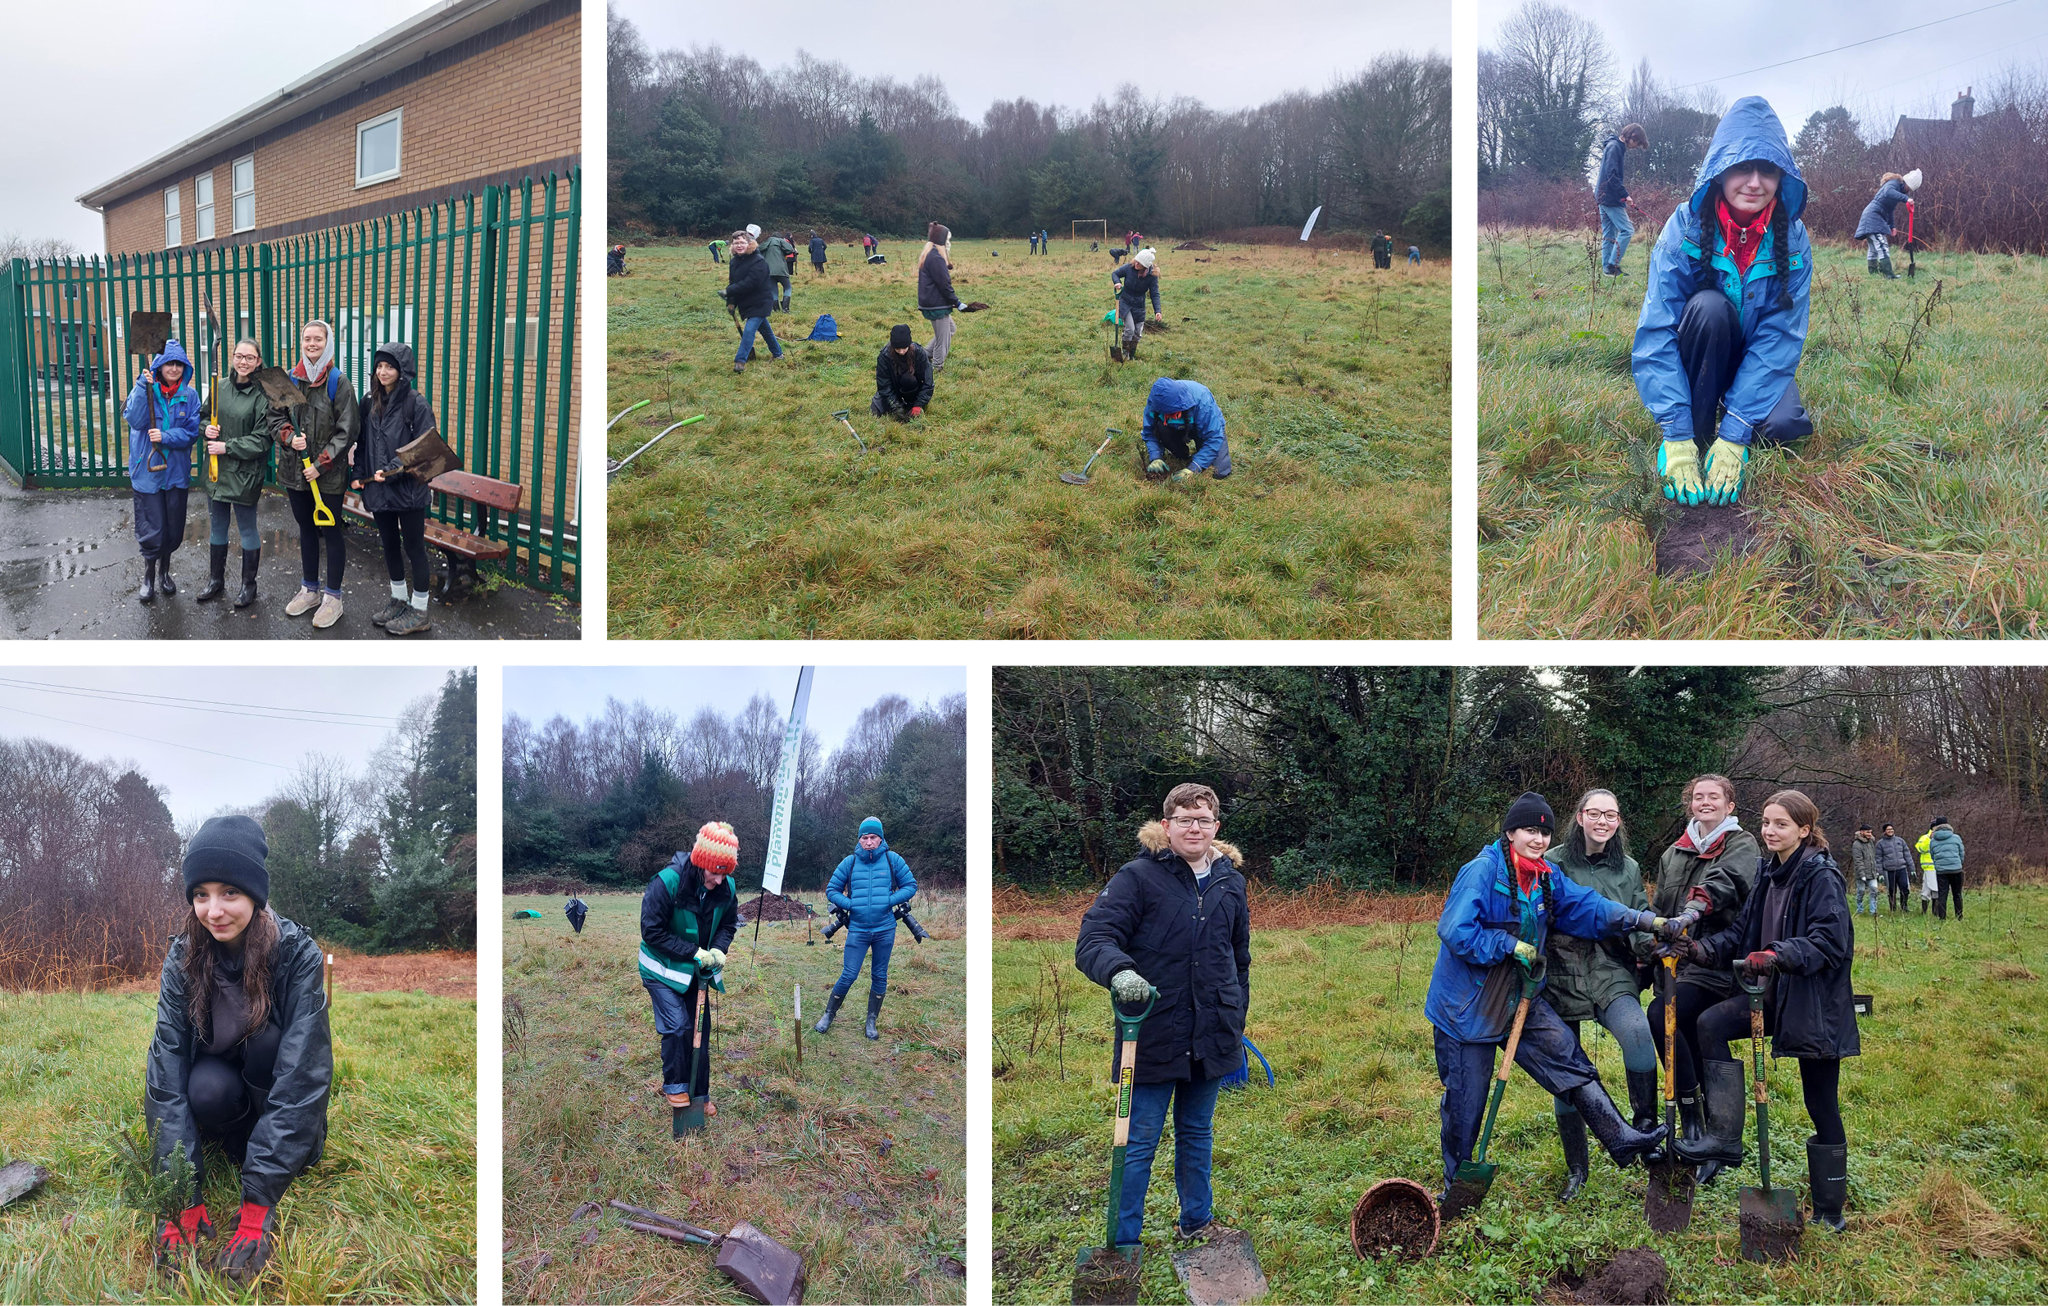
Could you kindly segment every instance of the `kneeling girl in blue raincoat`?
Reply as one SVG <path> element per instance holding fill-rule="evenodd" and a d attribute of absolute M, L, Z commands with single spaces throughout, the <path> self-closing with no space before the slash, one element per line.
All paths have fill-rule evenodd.
<path fill-rule="evenodd" d="M 1794 378 L 1808 327 L 1811 248 L 1801 216 L 1808 195 L 1779 119 L 1762 97 L 1744 97 L 1721 119 L 1687 204 L 1669 217 L 1653 250 L 1646 292 L 1630 362 L 1639 394 L 1662 431 L 1659 465 L 1665 497 L 1684 504 L 1733 504 L 1740 493 L 1753 444 L 1792 441 L 1813 433 Z"/>
<path fill-rule="evenodd" d="M 1218 479 L 1228 478 L 1233 471 L 1225 434 L 1225 420 L 1210 390 L 1197 382 L 1160 377 L 1151 386 L 1142 420 L 1141 432 L 1148 477 L 1180 483 L 1207 469 Z M 1167 454 L 1186 461 L 1185 468 L 1169 473 Z"/>
<path fill-rule="evenodd" d="M 1526 975 L 1539 988 L 1525 1019 L 1514 1059 L 1542 1088 L 1573 1106 L 1617 1165 L 1624 1168 L 1656 1149 L 1665 1134 L 1662 1124 L 1638 1131 L 1619 1113 L 1572 1032 L 1542 997 L 1545 945 L 1550 929 L 1585 938 L 1617 937 L 1636 930 L 1675 936 L 1679 927 L 1651 912 L 1627 907 L 1565 877 L 1543 858 L 1554 829 L 1554 815 L 1542 796 L 1531 792 L 1516 799 L 1503 819 L 1501 836 L 1459 871 L 1438 924 L 1440 944 L 1424 1011 L 1434 1030 L 1436 1064 L 1445 1090 L 1441 1102 L 1441 1143 L 1445 1177 L 1445 1219 L 1465 1212 L 1449 1205 L 1451 1182 L 1460 1164 L 1472 1158 L 1494 1075 L 1496 1050 L 1506 1043 Z"/>

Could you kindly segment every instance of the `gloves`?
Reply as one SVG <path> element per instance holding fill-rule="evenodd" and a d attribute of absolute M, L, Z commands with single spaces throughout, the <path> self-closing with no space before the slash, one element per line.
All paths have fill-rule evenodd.
<path fill-rule="evenodd" d="M 1109 986 L 1114 999 L 1120 1003 L 1133 1004 L 1145 1001 L 1150 997 L 1152 986 L 1133 969 L 1125 969 L 1113 976 Z"/>
<path fill-rule="evenodd" d="M 1677 916 L 1668 918 L 1657 918 L 1653 928 L 1655 933 L 1666 939 L 1679 939 L 1697 923 L 1698 913 L 1690 910 Z"/>
<path fill-rule="evenodd" d="M 1765 950 L 1750 953 L 1738 963 L 1738 967 L 1746 971 L 1753 979 L 1771 973 L 1775 968 L 1778 960 L 1774 951 Z"/>
<path fill-rule="evenodd" d="M 1653 933 L 1661 933 L 1665 920 L 1649 910 L 1628 911 L 1622 919 L 1622 929 L 1628 931 L 1639 931 Z"/>
<path fill-rule="evenodd" d="M 1685 900 L 1688 910 L 1696 910 L 1696 916 L 1703 917 L 1713 912 L 1713 904 L 1711 896 L 1702 886 L 1695 886 L 1689 891 Z"/>
<path fill-rule="evenodd" d="M 1687 506 L 1702 503 L 1706 492 L 1702 479 L 1697 449 L 1690 438 L 1663 441 L 1658 454 L 1658 469 L 1662 477 L 1664 497 Z"/>
<path fill-rule="evenodd" d="M 1524 969 L 1529 979 L 1540 982 L 1547 969 L 1547 961 L 1543 954 L 1531 944 L 1523 940 L 1515 945 L 1514 958 Z"/>
<path fill-rule="evenodd" d="M 220 1258 L 216 1268 L 221 1275 L 245 1284 L 257 1279 L 269 1259 L 275 1245 L 271 1217 L 272 1208 L 244 1201 L 240 1209 L 238 1224 Z"/>
<path fill-rule="evenodd" d="M 200 1237 L 212 1237 L 215 1231 L 209 1220 L 206 1208 L 203 1202 L 185 1209 L 175 1221 L 167 1221 L 158 1236 L 159 1253 L 170 1252 L 186 1246 L 196 1246 Z"/>
<path fill-rule="evenodd" d="M 1709 450 L 1706 464 L 1704 502 L 1716 505 L 1734 505 L 1744 482 L 1749 454 L 1748 446 L 1717 438 Z"/>
<path fill-rule="evenodd" d="M 1194 472 L 1188 468 L 1183 468 L 1168 477 L 1169 482 L 1175 484 L 1183 483 L 1193 478 Z"/>
<path fill-rule="evenodd" d="M 711 958 L 711 968 L 716 969 L 721 969 L 727 964 L 727 954 L 722 950 L 714 948 L 709 950 Z"/>
<path fill-rule="evenodd" d="M 912 417 L 922 417 L 924 410 L 919 406 L 913 406 L 910 411 Z"/>
<path fill-rule="evenodd" d="M 1162 457 L 1150 461 L 1145 468 L 1148 475 L 1163 476 L 1168 473 L 1168 465 Z"/>
<path fill-rule="evenodd" d="M 1698 939 L 1682 939 L 1674 942 L 1671 946 L 1676 956 L 1695 964 L 1707 965 L 1710 959 L 1703 944 Z"/>
<path fill-rule="evenodd" d="M 715 959 L 718 955 L 714 950 L 706 948 L 700 948 L 694 955 L 693 959 L 698 967 L 704 969 L 714 968 L 716 964 Z"/>

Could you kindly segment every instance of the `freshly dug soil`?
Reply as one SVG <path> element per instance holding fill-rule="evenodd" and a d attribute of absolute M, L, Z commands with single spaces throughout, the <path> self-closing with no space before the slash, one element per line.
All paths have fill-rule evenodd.
<path fill-rule="evenodd" d="M 1431 1247 L 1432 1221 L 1430 1212 L 1420 1197 L 1403 1190 L 1389 1190 L 1354 1223 L 1354 1248 L 1363 1256 L 1379 1256 L 1398 1248 L 1403 1259 L 1415 1260 L 1427 1255 Z"/>
<path fill-rule="evenodd" d="M 1618 1253 L 1606 1263 L 1574 1282 L 1575 1275 L 1563 1274 L 1553 1279 L 1549 1299 L 1556 1302 L 1581 1303 L 1585 1306 L 1658 1306 L 1669 1301 L 1669 1268 L 1661 1254 L 1646 1248 L 1630 1248 Z"/>
<path fill-rule="evenodd" d="M 817 914 L 814 909 L 796 899 L 780 895 L 771 894 L 759 900 L 759 920 L 771 922 L 776 921 L 801 920 Z M 746 899 L 741 904 L 737 919 L 739 924 L 750 924 L 755 920 L 756 899 Z"/>
<path fill-rule="evenodd" d="M 968 303 L 964 306 L 962 311 L 968 313 L 981 311 L 989 309 L 991 306 L 984 302 L 977 301 Z"/>
<path fill-rule="evenodd" d="M 1213 252 L 1215 247 L 1196 240 L 1191 240 L 1173 247 L 1177 251 L 1196 251 Z"/>
<path fill-rule="evenodd" d="M 1142 1262 L 1106 1252 L 1078 1267 L 1072 1284 L 1072 1302 L 1077 1306 L 1118 1306 L 1138 1301 Z"/>
<path fill-rule="evenodd" d="M 1797 1226 L 1766 1220 L 1744 1213 L 1739 1216 L 1740 1241 L 1745 1259 L 1772 1261 L 1789 1260 L 1797 1250 L 1802 1230 Z"/>
<path fill-rule="evenodd" d="M 1732 561 L 1744 557 L 1756 547 L 1756 536 L 1747 510 L 1741 507 L 1696 505 L 1673 507 L 1656 541 L 1656 572 L 1661 576 L 1686 576 L 1709 572 L 1724 551 Z"/>

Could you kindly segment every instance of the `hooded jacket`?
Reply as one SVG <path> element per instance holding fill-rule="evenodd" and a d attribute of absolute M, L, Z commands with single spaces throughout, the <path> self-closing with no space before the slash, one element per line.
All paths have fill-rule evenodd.
<path fill-rule="evenodd" d="M 1860 834 L 1852 840 L 1851 848 L 1853 869 L 1856 877 L 1862 880 L 1875 881 L 1881 878 L 1875 839 L 1863 838 Z"/>
<path fill-rule="evenodd" d="M 758 249 L 745 254 L 733 254 L 728 261 L 728 283 L 725 302 L 743 319 L 768 318 L 775 309 L 777 302 L 767 259 Z"/>
<path fill-rule="evenodd" d="M 363 506 L 373 513 L 424 510 L 432 504 L 429 483 L 408 472 L 389 472 L 382 483 L 373 479 L 375 473 L 396 461 L 399 449 L 438 425 L 430 405 L 415 387 L 415 359 L 412 347 L 404 342 L 389 342 L 377 348 L 373 361 L 372 381 L 360 403 L 359 425 L 360 435 L 352 453 L 352 479 L 362 482 Z M 390 362 L 401 375 L 379 411 L 374 373 L 375 362 Z"/>
<path fill-rule="evenodd" d="M 737 897 L 729 874 L 715 890 L 707 889 L 689 851 L 677 851 L 669 866 L 652 878 L 643 894 L 639 967 L 643 983 L 658 982 L 684 993 L 691 988 L 698 971 L 694 957 L 698 949 L 728 950 L 737 929 Z M 671 871 L 676 882 L 673 891 L 668 883 Z"/>
<path fill-rule="evenodd" d="M 1932 829 L 1928 837 L 1928 862 L 1938 874 L 1960 873 L 1964 868 L 1964 842 L 1949 824 L 1939 824 Z"/>
<path fill-rule="evenodd" d="M 1227 464 L 1225 420 L 1210 390 L 1199 383 L 1162 377 L 1151 385 L 1142 422 L 1142 436 L 1148 462 L 1163 457 L 1159 439 L 1169 428 L 1168 414 L 1185 414 L 1171 429 L 1185 430 L 1197 438 L 1199 445 L 1189 464 L 1191 471 L 1200 472 L 1223 460 Z"/>
<path fill-rule="evenodd" d="M 1837 864 L 1825 850 L 1808 847 L 1786 865 L 1774 858 L 1759 872 L 1759 884 L 1729 928 L 1699 939 L 1709 966 L 1726 974 L 1728 985 L 1738 994 L 1731 967 L 1735 960 L 1761 948 L 1768 879 L 1790 879 L 1779 935 L 1771 947 L 1779 962 L 1764 1000 L 1774 1019 L 1773 1056 L 1830 1059 L 1859 1055 L 1860 1043 L 1852 997 L 1853 925 L 1849 918 L 1845 883 Z"/>
<path fill-rule="evenodd" d="M 165 363 L 182 363 L 185 373 L 172 397 L 166 401 L 159 386 L 140 372 L 124 407 L 124 417 L 130 429 L 129 476 L 133 490 L 148 494 L 191 485 L 191 448 L 200 435 L 202 414 L 191 362 L 180 342 L 171 339 L 152 363 L 152 369 Z M 167 466 L 163 470 L 151 471 L 152 445 L 146 432 L 153 427 L 162 432 L 162 442 L 155 448 Z"/>
<path fill-rule="evenodd" d="M 826 894 L 829 903 L 848 912 L 853 927 L 868 931 L 895 928 L 893 910 L 897 905 L 909 902 L 917 892 L 917 884 L 905 860 L 889 848 L 885 838 L 872 854 L 858 848 L 841 862 L 830 877 Z"/>
<path fill-rule="evenodd" d="M 951 310 L 958 306 L 958 299 L 951 280 L 946 246 L 935 246 L 920 264 L 918 278 L 918 302 L 920 310 L 930 317 L 939 310 Z"/>
<path fill-rule="evenodd" d="M 1156 268 L 1147 268 L 1134 261 L 1117 267 L 1110 275 L 1116 287 L 1119 306 L 1132 316 L 1143 318 L 1146 299 L 1149 295 L 1155 317 L 1160 314 L 1159 279 Z"/>
<path fill-rule="evenodd" d="M 1803 351 L 1810 308 L 1811 255 L 1808 234 L 1801 218 L 1808 194 L 1776 114 L 1761 97 L 1743 97 L 1721 119 L 1686 206 L 1670 215 L 1653 249 L 1645 297 L 1630 359 L 1639 395 L 1668 441 L 1695 437 L 1690 386 L 1679 356 L 1677 329 L 1689 297 L 1709 284 L 1717 284 L 1737 308 L 1745 354 L 1723 399 L 1725 410 L 1717 436 L 1747 446 L 1754 427 L 1765 420 L 1790 386 Z M 1746 275 L 1719 246 L 1717 178 L 1731 166 L 1749 160 L 1766 160 L 1782 170 L 1777 202 L 1786 208 L 1789 261 L 1767 235 Z M 1711 281 L 1699 280 L 1696 261 L 1702 245 L 1702 211 L 1707 214 L 1707 238 L 1712 242 Z M 1776 307 L 1780 281 L 1788 277 L 1791 307 L 1782 311 Z"/>
<path fill-rule="evenodd" d="M 302 357 L 288 373 L 308 399 L 306 403 L 288 405 L 277 433 L 280 443 L 278 482 L 288 490 L 306 490 L 301 459 L 312 459 L 317 483 L 330 508 L 338 508 L 349 475 L 350 453 L 357 438 L 359 413 L 356 393 L 346 373 L 340 370 L 333 357 L 333 338 L 331 330 L 323 367 L 316 376 L 308 371 Z M 282 428 L 285 423 L 307 439 L 305 451 L 292 450 Z M 331 374 L 334 392 L 330 398 L 328 381 Z"/>
<path fill-rule="evenodd" d="M 1619 206 L 1626 202 L 1628 194 L 1623 183 L 1627 148 L 1616 133 L 1609 132 L 1601 142 L 1601 157 L 1595 183 L 1596 201 L 1600 206 Z"/>
<path fill-rule="evenodd" d="M 1423 1012 L 1432 1025 L 1459 1042 L 1488 1043 L 1506 1039 L 1520 995 L 1523 970 L 1512 960 L 1517 943 L 1523 940 L 1513 877 L 1501 840 L 1497 838 L 1461 869 L 1447 897 L 1438 927 L 1440 943 Z M 1534 891 L 1535 938 L 1526 939 L 1542 952 L 1554 930 L 1589 940 L 1620 936 L 1634 911 L 1554 871 L 1538 877 Z M 1547 975 L 1538 993 L 1550 982 Z"/>
<path fill-rule="evenodd" d="M 257 503 L 268 472 L 276 425 L 283 410 L 273 407 L 265 391 L 252 380 L 245 386 L 229 373 L 217 385 L 214 401 L 221 439 L 227 450 L 218 457 L 219 480 L 209 480 L 214 460 L 205 453 L 203 440 L 199 452 L 201 476 L 211 500 L 252 506 Z"/>
<path fill-rule="evenodd" d="M 934 378 L 927 349 L 920 343 L 912 342 L 910 356 L 911 366 L 906 372 L 898 372 L 893 363 L 893 350 L 886 344 L 878 355 L 875 372 L 876 389 L 886 409 L 893 411 L 928 407 L 934 391 Z"/>
<path fill-rule="evenodd" d="M 1754 891 L 1761 854 L 1756 838 L 1747 831 L 1735 826 L 1710 840 L 1704 848 L 1693 848 L 1688 831 L 1662 854 L 1652 901 L 1654 912 L 1667 917 L 1683 913 L 1691 889 L 1704 887 L 1714 906 L 1697 924 L 1690 934 L 1696 939 L 1724 929 L 1732 923 Z M 1676 982 L 1695 986 L 1723 998 L 1738 992 L 1730 973 L 1680 960 L 1677 967 Z"/>
<path fill-rule="evenodd" d="M 1219 1077 L 1244 1065 L 1243 1038 L 1249 994 L 1249 912 L 1238 849 L 1223 841 L 1212 843 L 1216 856 L 1200 887 L 1189 863 L 1172 850 L 1163 822 L 1154 820 L 1140 829 L 1141 853 L 1110 879 L 1083 917 L 1075 949 L 1075 966 L 1092 981 L 1106 987 L 1117 973 L 1132 968 L 1160 993 L 1138 1036 L 1134 1082 L 1156 1083 Z"/>
<path fill-rule="evenodd" d="M 1911 198 L 1911 193 L 1902 179 L 1895 178 L 1883 184 L 1861 214 L 1853 236 L 1858 239 L 1874 235 L 1889 235 L 1896 225 L 1894 218 L 1896 209 Z"/>
<path fill-rule="evenodd" d="M 1641 933 L 1630 935 L 1627 943 L 1612 939 L 1590 939 L 1554 930 L 1549 937 L 1545 995 L 1558 1016 L 1567 1021 L 1597 1020 L 1599 1011 L 1618 998 L 1635 998 L 1641 990 L 1636 978 L 1634 942 L 1651 938 Z M 1553 845 L 1544 855 L 1561 877 L 1634 910 L 1646 910 L 1649 906 L 1637 862 L 1621 852 L 1618 840 L 1611 840 L 1599 856 L 1590 856 L 1571 842 Z"/>
<path fill-rule="evenodd" d="M 278 941 L 271 958 L 269 1023 L 281 1030 L 266 1107 L 250 1133 L 240 1171 L 244 1201 L 274 1207 L 293 1178 L 319 1161 L 324 1148 L 327 1103 L 333 1075 L 332 1047 L 324 989 L 322 949 L 300 926 L 278 917 Z M 189 1021 L 185 970 L 186 941 L 181 934 L 173 939 L 162 968 L 156 1025 L 147 1060 L 144 1107 L 159 1169 L 181 1142 L 196 1168 L 201 1164 L 199 1131 L 187 1094 L 188 1075 L 199 1054 L 199 1035 Z M 197 1183 L 191 1201 L 198 1202 Z"/>

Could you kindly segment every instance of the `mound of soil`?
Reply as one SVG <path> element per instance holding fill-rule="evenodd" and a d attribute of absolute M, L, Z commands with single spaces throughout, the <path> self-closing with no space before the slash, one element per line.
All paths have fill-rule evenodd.
<path fill-rule="evenodd" d="M 739 924 L 750 924 L 754 921 L 757 904 L 759 909 L 759 919 L 768 922 L 794 920 L 802 920 L 818 914 L 813 908 L 794 898 L 769 893 L 758 901 L 752 897 L 742 902 L 737 918 Z"/>
<path fill-rule="evenodd" d="M 1072 1285 L 1072 1301 L 1078 1306 L 1112 1306 L 1119 1303 L 1135 1303 L 1138 1299 L 1141 1274 L 1141 1262 L 1112 1254 L 1100 1254 L 1077 1268 Z"/>
<path fill-rule="evenodd" d="M 1659 576 L 1688 576 L 1709 572 L 1723 553 L 1735 561 L 1755 550 L 1757 539 L 1747 508 L 1696 505 L 1671 508 L 1656 541 L 1656 571 Z"/>
<path fill-rule="evenodd" d="M 1753 1260 L 1780 1261 L 1791 1259 L 1798 1249 L 1803 1230 L 1802 1226 L 1763 1218 L 1744 1211 L 1739 1216 L 1740 1241 L 1744 1258 Z"/>
<path fill-rule="evenodd" d="M 1580 1303 L 1586 1306 L 1658 1306 L 1669 1301 L 1669 1268 L 1661 1254 L 1646 1248 L 1630 1248 L 1622 1251 L 1584 1276 L 1563 1272 L 1553 1278 L 1546 1300 L 1556 1303 Z"/>
<path fill-rule="evenodd" d="M 987 310 L 992 306 L 984 302 L 976 301 L 968 303 L 963 307 L 962 311 L 969 313 Z"/>
<path fill-rule="evenodd" d="M 1430 1254 L 1436 1239 L 1438 1223 L 1427 1195 L 1411 1184 L 1378 1184 L 1362 1198 L 1352 1218 L 1352 1241 L 1355 1252 L 1363 1258 L 1377 1257 L 1398 1249 L 1403 1260 L 1418 1260 Z"/>
<path fill-rule="evenodd" d="M 1196 251 L 1213 252 L 1215 247 L 1196 240 L 1191 240 L 1172 247 L 1177 251 Z"/>

